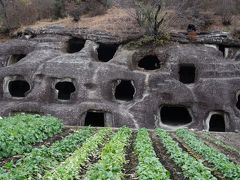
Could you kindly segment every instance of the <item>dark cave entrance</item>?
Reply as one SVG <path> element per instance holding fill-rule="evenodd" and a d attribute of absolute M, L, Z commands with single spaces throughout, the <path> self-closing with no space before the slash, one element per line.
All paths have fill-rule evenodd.
<path fill-rule="evenodd" d="M 14 64 L 15 64 L 21 60 L 22 59 L 26 57 L 26 54 L 13 54 L 15 55 L 11 55 L 8 60 L 7 64 L 8 66 Z"/>
<path fill-rule="evenodd" d="M 226 46 L 222 45 L 218 45 L 219 52 L 220 51 L 221 51 L 223 55 L 224 58 L 226 54 Z"/>
<path fill-rule="evenodd" d="M 133 81 L 129 80 L 118 80 L 118 84 L 115 89 L 115 98 L 118 100 L 126 101 L 130 101 L 133 100 L 135 92 L 135 89 L 133 85 Z"/>
<path fill-rule="evenodd" d="M 155 55 L 150 55 L 146 56 L 139 61 L 138 64 L 139 67 L 144 69 L 145 70 L 155 70 L 160 69 L 160 62 L 157 56 Z"/>
<path fill-rule="evenodd" d="M 179 72 L 179 81 L 185 84 L 190 84 L 195 82 L 196 70 L 195 66 L 193 65 L 188 64 L 184 65 L 180 65 Z"/>
<path fill-rule="evenodd" d="M 187 108 L 179 106 L 163 106 L 161 109 L 160 116 L 161 114 L 161 119 L 162 123 L 167 125 L 174 126 L 180 126 L 188 124 L 192 122 L 192 118 Z"/>
<path fill-rule="evenodd" d="M 238 109 L 239 111 L 240 109 L 240 92 L 237 96 L 237 102 L 236 106 Z"/>
<path fill-rule="evenodd" d="M 100 111 L 88 111 L 86 115 L 85 120 L 84 126 L 100 127 L 104 127 L 105 125 L 105 113 Z"/>
<path fill-rule="evenodd" d="M 30 86 L 28 82 L 24 80 L 13 80 L 15 81 L 10 81 L 8 85 L 8 89 L 11 96 L 14 97 L 26 97 L 26 91 L 27 93 L 30 89 Z"/>
<path fill-rule="evenodd" d="M 97 50 L 98 54 L 98 57 L 99 61 L 103 62 L 107 62 L 111 60 L 114 56 L 118 48 L 118 45 L 114 44 L 110 45 L 104 44 L 100 44 Z"/>
<path fill-rule="evenodd" d="M 85 42 L 85 40 L 78 38 L 73 38 L 69 40 L 68 43 L 67 52 L 70 53 L 75 53 L 80 51 L 84 48 Z"/>
<path fill-rule="evenodd" d="M 209 124 L 209 131 L 221 132 L 225 132 L 225 119 L 223 114 L 213 114 L 210 119 Z"/>
<path fill-rule="evenodd" d="M 58 99 L 63 100 L 70 100 L 71 96 L 72 93 L 75 92 L 76 89 L 75 88 L 74 84 L 71 82 L 63 81 L 65 82 L 58 82 L 55 86 L 55 87 L 58 91 Z"/>

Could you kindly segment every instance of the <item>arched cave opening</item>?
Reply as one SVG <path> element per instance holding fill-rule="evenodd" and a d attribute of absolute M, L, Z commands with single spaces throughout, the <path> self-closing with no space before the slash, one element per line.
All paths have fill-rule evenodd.
<path fill-rule="evenodd" d="M 55 86 L 55 87 L 58 91 L 58 99 L 63 100 L 70 100 L 71 96 L 72 93 L 75 92 L 76 89 L 75 88 L 74 84 L 71 82 L 63 81 L 65 82 L 58 82 Z"/>
<path fill-rule="evenodd" d="M 8 60 L 7 64 L 8 66 L 14 64 L 15 64 L 21 60 L 22 59 L 26 57 L 26 54 L 13 54 L 15 55 L 11 55 Z"/>
<path fill-rule="evenodd" d="M 138 63 L 138 67 L 143 68 L 145 70 L 155 70 L 160 69 L 161 65 L 160 67 L 160 61 L 156 55 L 149 55 L 147 56 L 146 56 L 139 61 Z"/>
<path fill-rule="evenodd" d="M 179 72 L 179 81 L 185 84 L 190 84 L 195 82 L 196 70 L 195 66 L 194 65 L 186 64 L 182 64 L 184 65 L 180 65 Z"/>
<path fill-rule="evenodd" d="M 99 44 L 99 46 L 97 50 L 98 54 L 98 57 L 99 61 L 103 62 L 107 62 L 111 60 L 114 56 L 118 48 L 118 45 L 114 44 Z"/>
<path fill-rule="evenodd" d="M 162 123 L 171 126 L 180 126 L 188 124 L 192 122 L 192 118 L 187 108 L 186 107 L 176 106 L 163 106 L 160 111 L 161 119 Z"/>
<path fill-rule="evenodd" d="M 118 100 L 126 101 L 130 101 L 133 100 L 135 92 L 135 87 L 134 89 L 133 81 L 129 80 L 118 80 L 118 84 L 115 89 L 115 98 Z"/>
<path fill-rule="evenodd" d="M 88 111 L 86 115 L 85 120 L 84 126 L 100 127 L 104 127 L 105 125 L 105 113 L 100 111 Z"/>
<path fill-rule="evenodd" d="M 209 131 L 221 132 L 225 132 L 225 119 L 223 114 L 213 114 L 210 119 L 209 124 Z"/>
<path fill-rule="evenodd" d="M 8 85 L 8 89 L 11 96 L 14 97 L 26 97 L 26 91 L 27 93 L 30 89 L 30 86 L 28 82 L 24 80 L 13 80 L 15 81 L 10 81 Z"/>
<path fill-rule="evenodd" d="M 67 52 L 70 53 L 75 53 L 80 51 L 84 48 L 85 42 L 85 40 L 78 38 L 73 38 L 69 40 L 68 43 Z"/>
<path fill-rule="evenodd" d="M 222 45 L 218 45 L 219 52 L 220 51 L 221 51 L 223 55 L 224 58 L 226 54 L 226 46 Z"/>

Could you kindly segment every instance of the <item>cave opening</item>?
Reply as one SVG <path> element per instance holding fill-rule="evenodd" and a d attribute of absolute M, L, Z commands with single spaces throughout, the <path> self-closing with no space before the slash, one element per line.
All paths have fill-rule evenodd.
<path fill-rule="evenodd" d="M 163 106 L 160 111 L 161 119 L 162 123 L 167 125 L 174 126 L 180 126 L 188 124 L 192 122 L 192 118 L 187 108 L 186 107 L 176 106 Z"/>
<path fill-rule="evenodd" d="M 190 84 L 195 82 L 196 70 L 196 69 L 194 65 L 186 64 L 184 65 L 180 65 L 179 72 L 179 81 L 185 84 Z"/>
<path fill-rule="evenodd" d="M 100 127 L 104 127 L 105 125 L 105 113 L 100 111 L 88 111 L 86 115 L 85 120 L 84 126 Z"/>
<path fill-rule="evenodd" d="M 118 80 L 118 84 L 115 89 L 115 98 L 118 100 L 126 101 L 130 101 L 133 100 L 135 92 L 135 87 L 134 89 L 133 81 L 129 80 Z"/>
<path fill-rule="evenodd" d="M 21 60 L 22 59 L 26 57 L 26 54 L 13 54 L 15 55 L 11 55 L 8 60 L 7 64 L 8 66 L 14 64 L 15 64 Z"/>
<path fill-rule="evenodd" d="M 85 40 L 78 38 L 73 38 L 69 40 L 68 43 L 67 52 L 70 53 L 75 53 L 80 51 L 84 48 L 85 42 Z"/>
<path fill-rule="evenodd" d="M 99 61 L 103 62 L 107 62 L 111 60 L 114 56 L 118 48 L 118 45 L 114 44 L 100 44 L 97 50 L 98 53 L 98 57 Z"/>
<path fill-rule="evenodd" d="M 139 61 L 138 64 L 139 67 L 144 69 L 145 70 L 155 70 L 160 69 L 161 65 L 160 67 L 160 62 L 157 56 L 155 55 L 150 55 L 146 56 Z"/>
<path fill-rule="evenodd" d="M 225 132 L 225 119 L 223 114 L 213 114 L 210 119 L 209 124 L 209 131 L 221 132 Z"/>
<path fill-rule="evenodd" d="M 15 81 L 10 81 L 8 85 L 8 89 L 11 96 L 14 97 L 26 97 L 26 93 L 30 90 L 30 86 L 28 82 L 24 80 L 13 80 Z"/>
<path fill-rule="evenodd" d="M 224 58 L 226 54 L 226 46 L 222 45 L 218 45 L 219 52 L 220 51 L 221 51 L 223 55 Z"/>
<path fill-rule="evenodd" d="M 76 89 L 75 88 L 74 84 L 71 82 L 64 81 L 62 82 L 58 82 L 55 86 L 55 87 L 58 91 L 58 99 L 63 100 L 70 100 L 71 96 L 72 93 L 75 92 Z"/>
<path fill-rule="evenodd" d="M 238 109 L 239 111 L 240 109 L 240 92 L 238 92 L 237 98 L 237 102 L 236 106 Z"/>

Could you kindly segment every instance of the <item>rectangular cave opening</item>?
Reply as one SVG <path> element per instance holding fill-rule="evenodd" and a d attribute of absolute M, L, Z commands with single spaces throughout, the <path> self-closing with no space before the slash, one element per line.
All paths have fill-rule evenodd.
<path fill-rule="evenodd" d="M 196 67 L 192 64 L 181 64 L 179 70 L 179 81 L 185 84 L 190 84 L 195 82 L 196 71 Z"/>
<path fill-rule="evenodd" d="M 218 45 L 219 52 L 220 51 L 221 51 L 223 55 L 224 58 L 226 55 L 226 49 L 227 47 L 223 45 Z"/>
<path fill-rule="evenodd" d="M 105 112 L 97 111 L 88 111 L 86 115 L 85 120 L 84 126 L 100 127 L 105 127 Z"/>
<path fill-rule="evenodd" d="M 211 115 L 211 117 L 209 123 L 209 131 L 221 132 L 225 132 L 225 121 L 224 114 L 215 114 Z"/>
<path fill-rule="evenodd" d="M 171 126 L 182 126 L 188 124 L 192 122 L 192 118 L 187 108 L 182 106 L 163 106 L 160 111 L 161 121 L 163 124 Z"/>

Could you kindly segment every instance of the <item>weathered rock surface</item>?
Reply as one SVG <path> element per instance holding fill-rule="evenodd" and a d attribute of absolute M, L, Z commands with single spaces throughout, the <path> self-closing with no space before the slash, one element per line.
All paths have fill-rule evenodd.
<path fill-rule="evenodd" d="M 240 41 L 231 39 L 228 35 L 205 34 L 197 36 L 197 41 L 191 42 L 185 34 L 171 35 L 174 42 L 164 47 L 129 50 L 121 44 L 126 41 L 110 34 L 92 33 L 81 31 L 67 31 L 55 28 L 28 33 L 34 38 L 26 39 L 16 39 L 0 45 L 0 116 L 6 116 L 18 112 L 25 112 L 45 114 L 50 114 L 62 118 L 67 125 L 86 125 L 87 118 L 93 126 L 98 119 L 102 119 L 102 126 L 108 126 L 119 127 L 124 125 L 135 128 L 144 127 L 149 128 L 162 127 L 168 129 L 175 129 L 181 127 L 187 127 L 200 130 L 235 131 L 240 131 L 240 68 L 239 57 Z M 69 48 L 78 49 L 80 42 L 74 41 L 75 45 L 69 45 L 70 35 L 86 40 L 83 49 L 74 53 L 68 53 Z M 112 58 L 110 52 L 114 51 L 113 45 L 119 45 L 114 56 Z M 105 57 L 106 53 L 110 57 Z"/>

